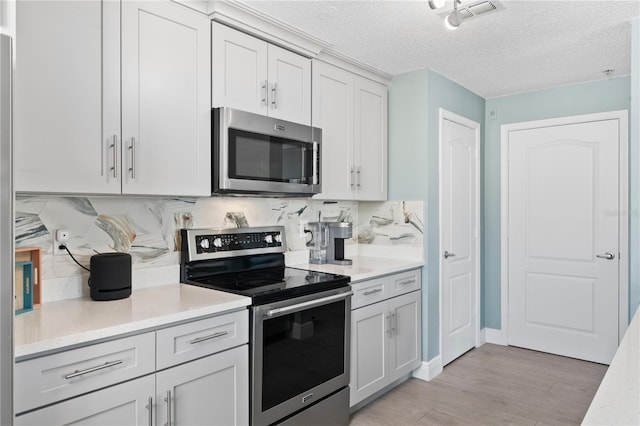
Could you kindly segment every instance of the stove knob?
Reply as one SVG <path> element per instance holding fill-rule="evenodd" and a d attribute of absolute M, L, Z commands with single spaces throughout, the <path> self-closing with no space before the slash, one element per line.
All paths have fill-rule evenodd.
<path fill-rule="evenodd" d="M 279 243 L 283 242 L 282 241 L 281 234 L 276 234 L 275 237 L 275 241 Z"/>
<path fill-rule="evenodd" d="M 213 241 L 213 245 L 218 248 L 222 247 L 222 242 L 221 238 L 214 238 Z"/>
<path fill-rule="evenodd" d="M 210 247 L 209 242 L 209 240 L 205 238 L 200 241 L 200 245 L 202 249 L 208 249 Z"/>
<path fill-rule="evenodd" d="M 271 235 L 267 235 L 264 237 L 264 241 L 269 244 L 273 243 L 273 236 Z"/>

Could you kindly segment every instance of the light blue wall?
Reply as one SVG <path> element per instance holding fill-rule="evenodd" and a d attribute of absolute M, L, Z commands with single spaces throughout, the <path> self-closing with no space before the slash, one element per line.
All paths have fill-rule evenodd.
<path fill-rule="evenodd" d="M 630 202 L 630 278 L 629 311 L 630 319 L 633 315 L 640 302 L 640 178 L 640 17 L 633 19 L 632 38 L 631 69 L 631 92 L 630 129 Z"/>
<path fill-rule="evenodd" d="M 579 84 L 490 99 L 486 101 L 484 169 L 484 238 L 483 242 L 484 262 L 483 279 L 485 295 L 485 324 L 487 328 L 500 329 L 501 325 L 500 234 L 501 157 L 500 126 L 504 124 L 584 114 L 626 109 L 630 108 L 631 79 L 627 76 L 599 81 Z M 640 163 L 637 158 L 638 148 L 637 136 L 635 140 L 630 138 L 631 158 L 630 170 L 633 175 L 637 176 Z M 636 306 L 638 302 L 638 275 L 636 272 L 630 283 Z M 638 206 L 638 182 L 632 181 L 631 205 Z M 637 223 L 635 232 L 630 235 L 635 248 L 638 243 Z M 637 251 L 630 253 L 631 263 L 637 268 Z M 489 119 L 489 111 L 495 111 L 497 119 Z M 632 223 L 638 222 L 636 217 Z"/>
<path fill-rule="evenodd" d="M 438 188 L 439 184 L 438 167 L 439 149 L 438 144 L 439 136 L 438 131 L 439 109 L 443 108 L 481 124 L 481 135 L 483 135 L 485 100 L 461 86 L 430 70 L 420 70 L 409 73 L 395 76 L 389 88 L 389 200 L 419 199 L 425 202 L 425 248 L 426 266 L 423 271 L 423 360 L 430 360 L 439 354 L 439 271 Z"/>
<path fill-rule="evenodd" d="M 481 123 L 483 139 L 481 143 L 481 208 L 482 274 L 481 327 L 501 329 L 500 255 L 500 128 L 502 124 L 616 110 L 630 109 L 630 276 L 629 303 L 631 316 L 640 302 L 640 160 L 640 96 L 630 96 L 640 92 L 640 18 L 633 22 L 632 75 L 485 100 L 459 85 L 430 70 L 421 70 L 395 76 L 389 88 L 389 200 L 424 200 L 425 244 L 424 248 L 426 265 L 423 271 L 423 360 L 430 360 L 439 354 L 439 321 L 438 172 L 438 121 L 439 107 Z M 488 113 L 495 110 L 496 118 L 491 120 Z"/>
<path fill-rule="evenodd" d="M 424 204 L 423 210 L 424 214 L 423 223 L 427 225 L 427 184 L 428 176 L 426 167 L 428 152 L 428 70 L 419 70 L 413 72 L 394 76 L 389 86 L 388 93 L 389 129 L 388 172 L 388 197 L 389 201 L 412 200 L 422 200 Z M 424 266 L 422 273 L 423 290 L 422 341 L 422 352 L 424 360 L 428 360 L 429 341 L 431 337 L 429 332 L 430 308 L 427 287 L 428 281 L 427 277 L 428 267 Z M 423 240 L 423 249 L 426 254 L 428 237 L 428 229 L 425 225 Z"/>

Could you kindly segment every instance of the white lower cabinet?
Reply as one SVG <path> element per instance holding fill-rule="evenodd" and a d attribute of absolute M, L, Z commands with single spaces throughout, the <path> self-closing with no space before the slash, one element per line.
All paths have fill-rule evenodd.
<path fill-rule="evenodd" d="M 239 347 L 159 372 L 156 376 L 157 425 L 218 425 L 223 426 L 248 424 L 249 391 L 248 386 L 248 351 L 247 344 Z M 170 416 L 171 422 L 166 421 Z"/>
<path fill-rule="evenodd" d="M 19 426 L 52 425 L 151 425 L 149 418 L 152 412 L 149 406 L 149 398 L 155 393 L 155 378 L 152 374 L 144 377 L 88 394 L 16 417 L 14 425 Z"/>
<path fill-rule="evenodd" d="M 16 363 L 15 372 L 16 425 L 175 425 L 248 425 L 249 408 L 248 345 L 248 311 L 238 311 L 142 334 L 52 354 Z M 181 355 L 165 353 L 171 342 L 186 342 L 178 348 Z M 164 359 L 158 366 L 156 359 Z"/>
<path fill-rule="evenodd" d="M 407 279 L 400 279 L 405 282 L 414 279 L 413 291 L 363 306 L 358 302 L 351 313 L 351 361 L 350 406 L 354 406 L 420 366 L 421 362 L 421 297 L 419 272 L 415 272 Z M 361 290 L 364 295 L 379 299 L 383 294 L 391 294 L 399 275 L 383 278 L 382 288 L 379 279 L 352 284 L 356 296 Z"/>

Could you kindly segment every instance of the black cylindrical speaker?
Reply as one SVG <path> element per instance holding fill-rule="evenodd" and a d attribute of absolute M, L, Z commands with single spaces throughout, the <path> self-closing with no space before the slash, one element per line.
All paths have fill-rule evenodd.
<path fill-rule="evenodd" d="M 121 299 L 130 296 L 132 275 L 131 268 L 131 256 L 127 253 L 100 253 L 102 254 L 93 255 L 90 260 L 90 275 L 88 283 L 90 288 L 90 296 L 92 300 L 99 301 L 104 301 Z"/>

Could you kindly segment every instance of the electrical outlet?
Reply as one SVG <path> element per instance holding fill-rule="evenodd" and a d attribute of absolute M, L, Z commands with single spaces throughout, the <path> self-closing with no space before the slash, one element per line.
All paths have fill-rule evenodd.
<path fill-rule="evenodd" d="M 65 244 L 69 241 L 71 236 L 69 230 L 61 228 L 56 231 L 53 241 L 53 251 L 54 255 L 67 253 L 65 249 L 59 249 L 60 244 Z"/>
<path fill-rule="evenodd" d="M 308 223 L 308 220 L 301 219 L 299 223 L 299 237 L 305 237 L 305 229 Z"/>

